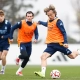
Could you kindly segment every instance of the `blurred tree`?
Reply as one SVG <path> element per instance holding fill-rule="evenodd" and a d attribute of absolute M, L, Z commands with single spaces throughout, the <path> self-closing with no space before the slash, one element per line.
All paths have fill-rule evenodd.
<path fill-rule="evenodd" d="M 32 4 L 32 3 L 29 3 L 27 4 L 27 2 L 28 0 L 0 0 L 0 9 L 1 9 L 5 11 L 5 17 L 6 17 L 6 19 L 8 19 L 9 21 L 11 21 L 12 25 L 14 25 L 17 22 L 25 18 L 26 12 L 25 11 L 27 11 L 28 8 L 31 8 L 34 9 L 34 7 L 35 5 Z M 17 34 L 17 30 L 15 30 L 15 32 L 14 32 L 14 42 L 16 42 L 17 35 L 16 35 Z M 38 10 L 34 13 L 36 17 L 39 14 L 39 10 Z M 35 3 L 37 0 L 33 0 Z M 24 1 L 26 1 L 26 4 L 24 4 Z M 31 1 L 32 1 L 32 0 Z"/>
<path fill-rule="evenodd" d="M 79 26 L 79 33 L 80 35 L 80 0 L 71 0 L 72 6 L 74 9 L 76 14 L 77 22 Z M 80 37 L 80 36 L 79 36 L 79 37 Z"/>
<path fill-rule="evenodd" d="M 25 15 L 20 16 L 20 14 L 18 14 L 21 9 L 24 8 L 26 8 L 26 11 L 27 11 L 28 8 L 34 8 L 34 5 L 32 4 L 24 4 L 23 1 L 25 0 L 17 0 L 18 1 L 20 1 L 19 5 L 18 2 L 16 2 L 16 0 L 5 0 L 0 0 L 0 8 L 4 10 L 5 12 L 6 18 L 11 21 L 12 25 L 19 21 L 23 19 Z M 39 13 L 39 11 L 37 11 L 33 14 L 35 14 L 36 17 Z M 27 1 L 28 0 L 26 0 L 26 1 Z M 35 1 L 36 0 L 34 0 L 34 1 Z M 22 14 L 22 13 L 21 12 L 21 14 Z M 25 10 L 25 9 L 24 9 L 24 10 Z M 26 13 L 26 12 L 25 12 L 25 13 Z"/>

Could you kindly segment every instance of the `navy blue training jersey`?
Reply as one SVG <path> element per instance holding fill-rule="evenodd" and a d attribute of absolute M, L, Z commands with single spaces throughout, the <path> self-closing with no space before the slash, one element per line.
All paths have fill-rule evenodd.
<path fill-rule="evenodd" d="M 9 44 L 8 39 L 10 35 L 11 25 L 11 23 L 7 20 L 2 21 L 4 22 L 0 22 L 0 46 L 3 45 Z M 2 37 L 3 35 L 3 39 Z"/>

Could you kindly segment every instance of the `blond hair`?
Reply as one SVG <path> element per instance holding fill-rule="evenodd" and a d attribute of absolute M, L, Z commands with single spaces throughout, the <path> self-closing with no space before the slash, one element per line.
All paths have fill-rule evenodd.
<path fill-rule="evenodd" d="M 44 11 L 46 14 L 47 16 L 47 11 L 48 13 L 51 9 L 53 12 L 53 14 L 54 12 L 56 17 L 57 13 L 54 6 L 53 5 L 49 5 L 49 7 L 46 7 L 44 10 Z"/>

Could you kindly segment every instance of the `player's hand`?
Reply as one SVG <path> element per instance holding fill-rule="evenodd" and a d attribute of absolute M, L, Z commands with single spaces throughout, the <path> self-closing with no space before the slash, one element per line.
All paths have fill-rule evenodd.
<path fill-rule="evenodd" d="M 33 42 L 36 43 L 39 41 L 35 39 L 34 40 Z"/>
<path fill-rule="evenodd" d="M 63 44 L 64 47 L 68 48 L 68 44 Z"/>
<path fill-rule="evenodd" d="M 40 24 L 38 20 L 37 25 L 41 25 Z"/>
<path fill-rule="evenodd" d="M 13 39 L 9 39 L 9 42 L 12 43 L 13 41 Z"/>

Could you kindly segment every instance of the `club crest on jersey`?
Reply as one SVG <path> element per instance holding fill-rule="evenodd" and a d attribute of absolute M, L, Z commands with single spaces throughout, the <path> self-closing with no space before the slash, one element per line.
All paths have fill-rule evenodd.
<path fill-rule="evenodd" d="M 49 27 L 48 28 L 49 31 L 52 30 L 53 26 Z"/>
<path fill-rule="evenodd" d="M 7 29 L 7 26 L 5 26 L 5 29 Z"/>

